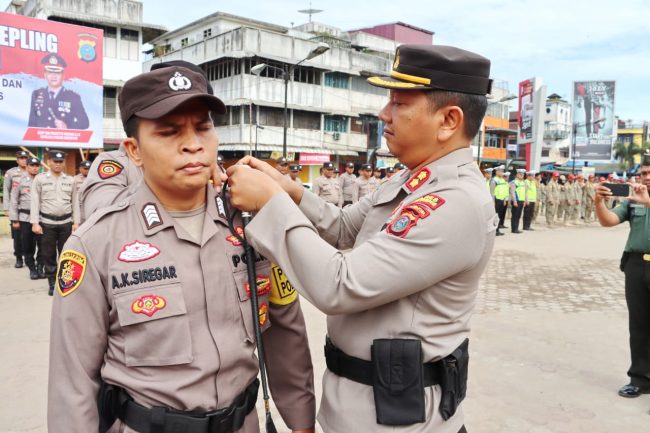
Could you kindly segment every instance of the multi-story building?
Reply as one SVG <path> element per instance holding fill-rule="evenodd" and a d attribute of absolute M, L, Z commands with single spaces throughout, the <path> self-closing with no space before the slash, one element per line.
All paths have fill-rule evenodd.
<path fill-rule="evenodd" d="M 645 121 L 629 120 L 622 120 L 617 118 L 616 138 L 614 143 L 623 143 L 626 147 L 633 143 L 635 145 L 639 148 L 642 148 L 644 143 L 650 142 L 650 133 L 649 122 Z M 641 155 L 637 154 L 634 158 L 636 164 L 640 163 Z"/>
<path fill-rule="evenodd" d="M 142 72 L 143 55 L 141 51 L 141 46 L 166 31 L 164 27 L 143 23 L 143 6 L 141 1 L 134 0 L 14 0 L 6 8 L 5 12 L 54 21 L 102 29 L 104 33 L 103 51 L 104 55 L 103 62 L 103 120 L 104 148 L 116 148 L 124 136 L 117 104 L 117 96 L 125 81 Z M 74 172 L 80 156 L 77 152 L 68 152 L 67 171 Z M 10 153 L 13 161 L 15 149 L 7 148 L 6 152 Z"/>
<path fill-rule="evenodd" d="M 361 31 L 346 32 L 334 27 L 314 22 L 290 28 L 218 12 L 159 36 L 151 41 L 150 58 L 145 62 L 144 70 L 156 62 L 181 59 L 201 65 L 219 97 L 223 99 L 228 108 L 227 114 L 215 120 L 220 140 L 220 150 L 227 160 L 237 158 L 248 152 L 257 152 L 264 159 L 279 157 L 283 148 L 284 104 L 286 91 L 288 109 L 286 146 L 288 157 L 314 166 L 300 175 L 306 182 L 318 175 L 317 164 L 332 159 L 342 164 L 346 160 L 365 160 L 369 151 L 381 145 L 381 128 L 377 115 L 386 102 L 387 91 L 367 84 L 366 77 L 372 74 L 386 74 L 390 69 L 397 41 Z M 315 58 L 305 60 L 309 53 L 325 42 L 330 49 Z M 285 89 L 284 71 L 290 71 Z M 255 65 L 268 65 L 261 70 Z"/>
<path fill-rule="evenodd" d="M 542 151 L 542 163 L 564 164 L 570 156 L 571 152 L 571 104 L 563 99 L 560 95 L 553 93 L 547 99 L 543 115 L 544 121 L 544 131 Z"/>
<path fill-rule="evenodd" d="M 517 130 L 510 127 L 509 122 L 509 109 L 510 101 L 515 98 L 510 93 L 508 89 L 508 82 L 501 80 L 494 80 L 492 88 L 492 92 L 488 99 L 488 104 L 485 118 L 479 131 L 472 144 L 473 156 L 478 159 L 480 154 L 480 160 L 483 165 L 492 166 L 505 164 L 507 159 L 513 159 L 516 155 L 516 147 L 514 154 L 508 154 L 508 145 L 510 137 L 514 136 L 516 141 Z"/>

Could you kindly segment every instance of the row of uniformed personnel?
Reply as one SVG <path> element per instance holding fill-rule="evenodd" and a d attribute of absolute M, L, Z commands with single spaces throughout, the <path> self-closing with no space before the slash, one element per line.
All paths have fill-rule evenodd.
<path fill-rule="evenodd" d="M 52 295 L 58 254 L 70 234 L 79 225 L 79 191 L 90 166 L 90 161 L 82 161 L 79 167 L 80 173 L 74 177 L 67 175 L 63 170 L 64 152 L 55 150 L 50 152 L 50 166 L 48 171 L 40 173 L 41 161 L 35 157 L 30 157 L 27 151 L 17 151 L 18 166 L 7 171 L 4 184 L 4 207 L 9 216 L 14 243 L 15 267 L 20 268 L 27 264 L 31 279 L 48 278 L 49 294 Z"/>

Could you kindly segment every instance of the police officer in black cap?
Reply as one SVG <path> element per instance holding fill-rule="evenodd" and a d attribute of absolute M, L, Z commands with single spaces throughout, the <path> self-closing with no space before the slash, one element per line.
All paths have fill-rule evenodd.
<path fill-rule="evenodd" d="M 350 161 L 345 164 L 345 172 L 339 176 L 339 180 L 341 184 L 342 191 L 343 197 L 343 206 L 354 203 L 358 200 L 355 195 L 357 178 L 354 174 L 354 170 L 355 166 L 353 162 Z"/>
<path fill-rule="evenodd" d="M 17 166 L 6 171 L 4 175 L 3 192 L 3 207 L 6 215 L 7 213 L 8 215 L 10 206 L 12 189 L 16 187 L 20 180 L 27 172 L 27 162 L 29 155 L 27 151 L 21 150 L 16 152 Z M 15 268 L 23 268 L 23 253 L 21 235 L 20 229 L 15 229 L 12 225 L 11 232 L 13 241 L 14 255 L 16 259 Z"/>
<path fill-rule="evenodd" d="M 282 156 L 283 157 L 279 157 L 276 161 L 276 169 L 281 173 L 284 175 L 288 175 L 289 173 L 289 162 L 286 157 Z"/>
<path fill-rule="evenodd" d="M 299 178 L 299 174 L 303 167 L 299 164 L 295 164 L 295 163 L 289 165 L 289 175 L 293 181 L 301 186 L 304 186 L 301 179 Z"/>
<path fill-rule="evenodd" d="M 330 203 L 334 204 L 340 207 L 343 205 L 343 196 L 340 181 L 335 177 L 334 168 L 335 168 L 333 163 L 328 161 L 323 163 L 322 170 L 322 175 L 315 180 L 313 184 L 313 193 Z"/>
<path fill-rule="evenodd" d="M 52 296 L 54 288 L 58 256 L 62 249 L 64 244 L 76 226 L 73 222 L 77 217 L 72 205 L 73 183 L 73 177 L 63 171 L 65 155 L 62 151 L 55 150 L 50 152 L 50 171 L 38 174 L 32 184 L 30 221 L 32 225 L 32 231 L 37 235 L 43 235 L 41 239 L 41 255 L 44 266 L 44 273 L 48 280 L 48 294 Z"/>
<path fill-rule="evenodd" d="M 44 66 L 44 76 L 47 82 L 47 86 L 36 90 L 32 93 L 28 126 L 42 128 L 71 129 L 87 129 L 89 125 L 89 120 L 79 95 L 75 92 L 67 89 L 63 86 L 64 80 L 64 71 L 68 64 L 61 56 L 52 53 L 44 57 L 41 62 Z"/>

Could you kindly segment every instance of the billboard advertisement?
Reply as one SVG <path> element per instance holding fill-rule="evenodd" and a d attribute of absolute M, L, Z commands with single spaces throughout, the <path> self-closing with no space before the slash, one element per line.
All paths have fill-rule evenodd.
<path fill-rule="evenodd" d="M 101 148 L 103 144 L 103 83 L 102 78 L 103 34 L 101 30 L 4 13 L 0 13 L 0 145 L 18 145 L 63 148 Z"/>
<path fill-rule="evenodd" d="M 575 158 L 583 160 L 611 160 L 614 137 L 614 119 L 615 81 L 574 81 L 573 86 L 573 125 Z"/>
<path fill-rule="evenodd" d="M 528 143 L 534 141 L 533 125 L 534 123 L 534 102 L 533 98 L 534 94 L 534 87 L 535 83 L 534 79 L 528 79 L 519 83 L 519 88 L 518 99 L 519 103 L 518 108 L 518 144 Z"/>

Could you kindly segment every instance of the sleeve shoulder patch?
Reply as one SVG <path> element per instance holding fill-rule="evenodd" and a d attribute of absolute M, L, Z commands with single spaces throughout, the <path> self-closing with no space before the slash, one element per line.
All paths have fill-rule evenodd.
<path fill-rule="evenodd" d="M 108 159 L 100 162 L 98 166 L 98 174 L 101 179 L 107 179 L 111 178 L 120 174 L 125 167 L 117 161 Z"/>
<path fill-rule="evenodd" d="M 269 302 L 276 305 L 287 305 L 293 303 L 297 298 L 298 294 L 297 292 L 281 268 L 274 264 L 272 266 L 271 291 L 269 298 Z"/>
<path fill-rule="evenodd" d="M 397 237 L 404 238 L 412 228 L 417 224 L 419 220 L 427 218 L 434 211 L 445 203 L 444 199 L 434 194 L 428 194 L 405 205 L 397 216 L 388 223 L 386 227 L 386 233 Z"/>
<path fill-rule="evenodd" d="M 56 288 L 58 293 L 63 297 L 68 296 L 78 288 L 83 280 L 86 271 L 87 259 L 85 255 L 79 252 L 72 250 L 66 250 L 61 253 L 56 276 Z"/>

